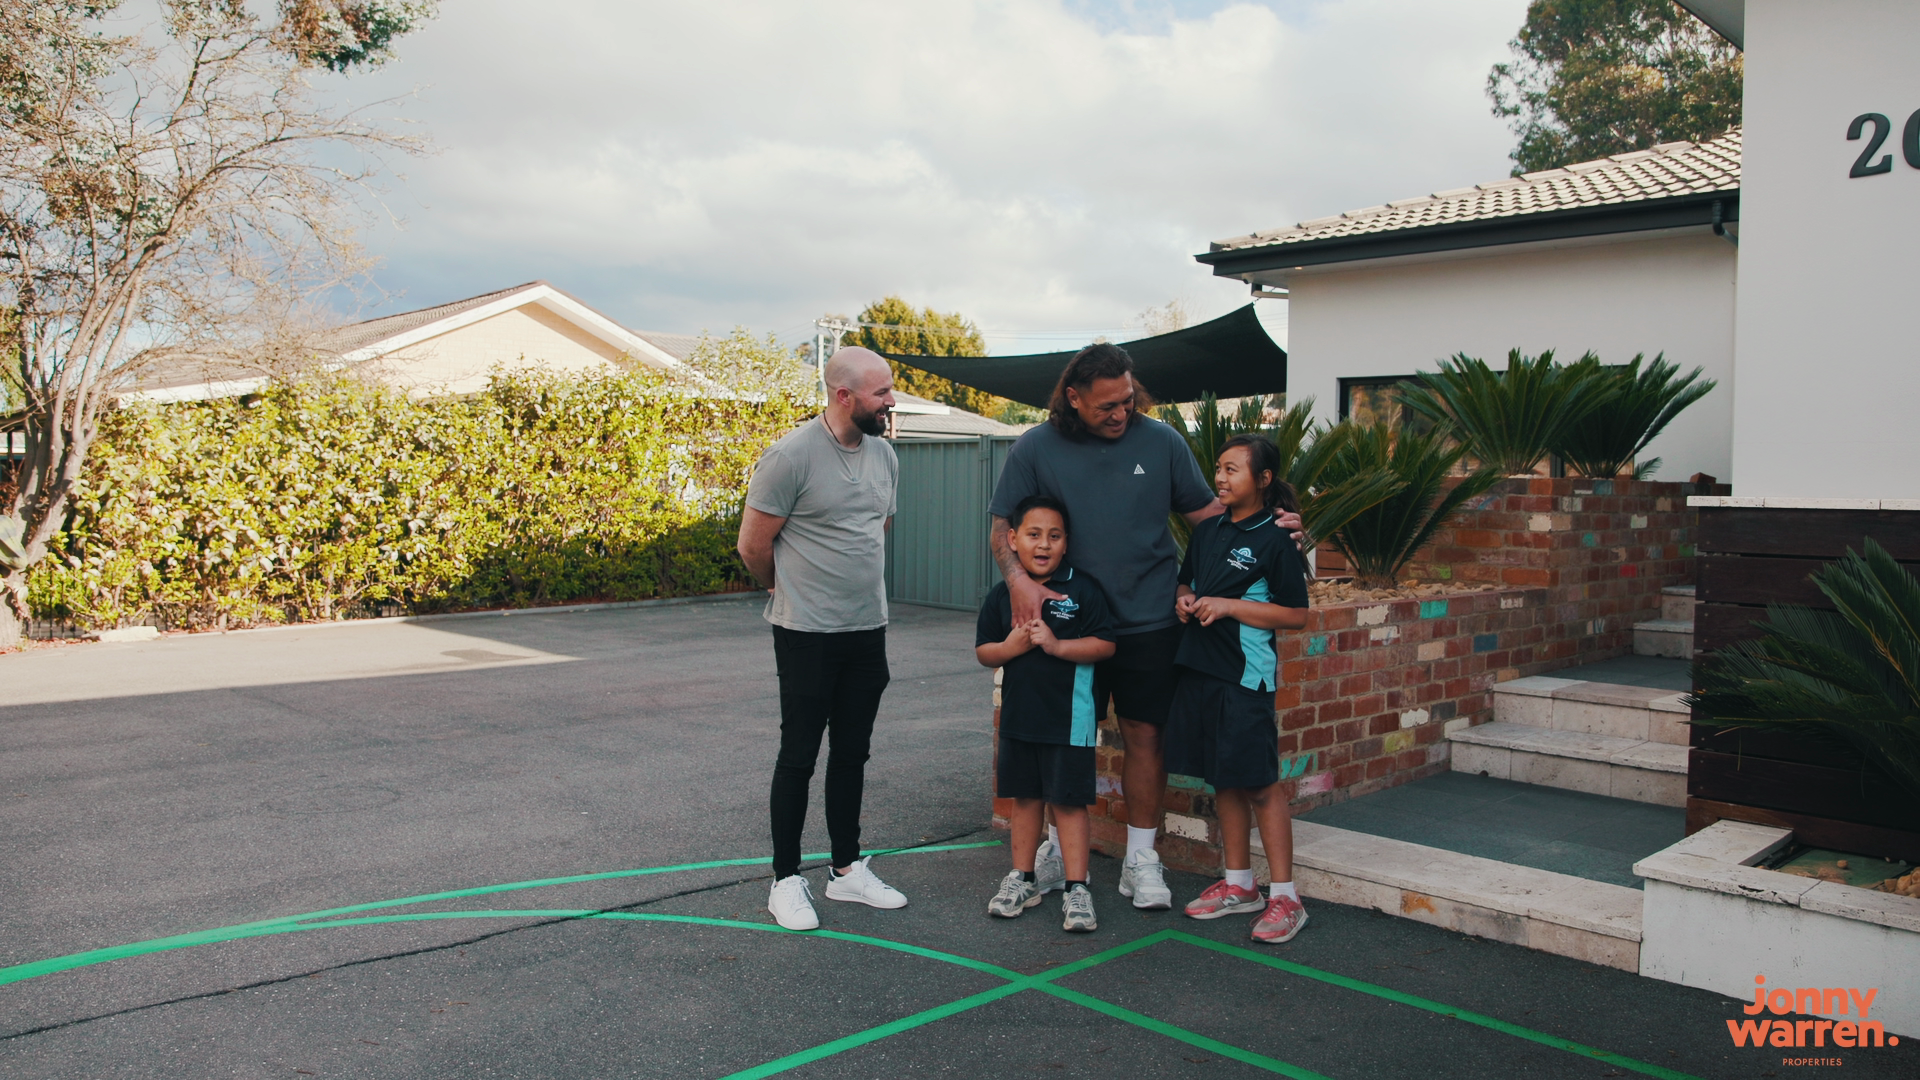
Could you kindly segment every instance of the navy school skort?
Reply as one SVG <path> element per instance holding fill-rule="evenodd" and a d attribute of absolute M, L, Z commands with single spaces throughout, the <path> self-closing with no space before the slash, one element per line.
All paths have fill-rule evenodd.
<path fill-rule="evenodd" d="M 1163 740 L 1165 766 L 1168 772 L 1200 777 L 1217 790 L 1231 788 L 1258 789 L 1279 781 L 1278 737 L 1273 691 L 1247 689 L 1237 684 L 1181 667 Z"/>

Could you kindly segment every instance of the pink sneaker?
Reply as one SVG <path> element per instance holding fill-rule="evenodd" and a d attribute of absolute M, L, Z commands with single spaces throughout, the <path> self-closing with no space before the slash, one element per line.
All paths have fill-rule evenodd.
<path fill-rule="evenodd" d="M 1236 887 L 1223 879 L 1208 888 L 1194 900 L 1185 906 L 1185 915 L 1197 919 L 1212 919 L 1234 914 L 1261 910 L 1262 902 L 1258 889 L 1244 889 Z"/>
<path fill-rule="evenodd" d="M 1272 898 L 1268 901 L 1265 910 L 1252 926 L 1251 937 L 1258 942 L 1270 944 L 1284 943 L 1294 938 L 1307 922 L 1308 916 L 1301 904 L 1292 897 L 1281 896 Z"/>

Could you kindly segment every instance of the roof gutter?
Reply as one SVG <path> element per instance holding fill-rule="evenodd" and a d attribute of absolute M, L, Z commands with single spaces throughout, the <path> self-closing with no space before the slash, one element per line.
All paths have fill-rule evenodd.
<path fill-rule="evenodd" d="M 1206 252 L 1195 256 L 1196 261 L 1213 267 L 1214 276 L 1237 277 L 1255 273 L 1479 248 L 1688 227 L 1713 227 L 1716 235 L 1725 235 L 1723 223 L 1738 220 L 1738 189 L 1554 211 L 1514 215 L 1501 218 L 1423 226 L 1386 232 Z"/>

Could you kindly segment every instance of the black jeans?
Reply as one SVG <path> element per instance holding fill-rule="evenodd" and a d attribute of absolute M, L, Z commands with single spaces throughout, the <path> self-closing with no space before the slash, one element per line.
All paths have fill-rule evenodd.
<path fill-rule="evenodd" d="M 770 805 L 775 880 L 798 873 L 809 788 L 823 735 L 831 731 L 825 784 L 825 810 L 834 866 L 844 867 L 859 859 L 862 790 L 872 731 L 880 700 L 890 676 L 886 655 L 885 628 L 837 633 L 801 632 L 774 625 L 773 632 L 781 702 L 781 739 L 772 782 Z"/>

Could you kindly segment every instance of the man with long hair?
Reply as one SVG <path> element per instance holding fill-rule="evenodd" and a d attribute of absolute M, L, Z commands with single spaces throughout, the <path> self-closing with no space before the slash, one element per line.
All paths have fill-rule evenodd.
<path fill-rule="evenodd" d="M 1049 421 L 1026 432 L 1013 446 L 991 502 L 993 553 L 1008 585 L 1016 624 L 1036 618 L 1043 602 L 1058 595 L 1031 580 L 1008 544 L 1008 519 L 1014 507 L 1030 495 L 1048 495 L 1066 504 L 1077 534 L 1071 563 L 1105 587 L 1117 633 L 1115 656 L 1097 666 L 1094 688 L 1096 715 L 1104 715 L 1111 698 L 1126 749 L 1121 782 L 1130 826 L 1119 891 L 1139 909 L 1167 909 L 1173 903 L 1155 847 L 1166 778 L 1160 742 L 1175 684 L 1173 661 L 1181 636 L 1174 605 L 1179 558 L 1167 517 L 1175 512 L 1196 523 L 1224 512 L 1182 436 L 1146 414 L 1153 401 L 1135 378 L 1131 356 L 1118 346 L 1100 343 L 1081 350 L 1069 361 L 1051 396 Z M 1043 892 L 1065 881 L 1056 837 L 1041 848 L 1036 874 Z"/>

